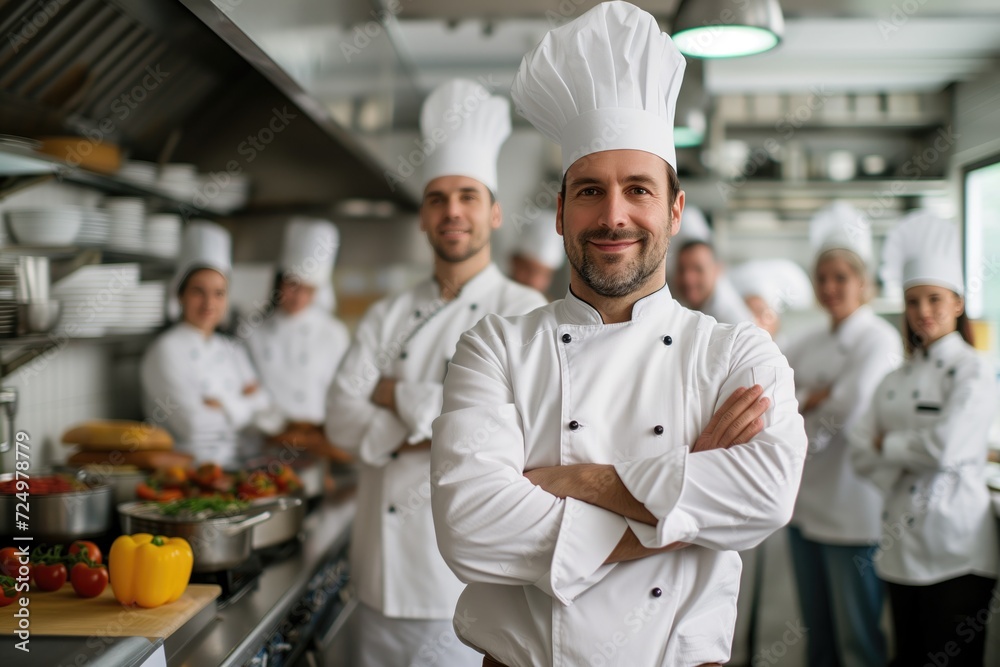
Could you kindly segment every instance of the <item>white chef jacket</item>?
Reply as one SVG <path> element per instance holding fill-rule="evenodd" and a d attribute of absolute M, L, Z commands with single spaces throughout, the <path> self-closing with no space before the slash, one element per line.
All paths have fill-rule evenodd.
<path fill-rule="evenodd" d="M 928 585 L 970 573 L 995 578 L 998 570 L 998 536 L 984 473 L 988 446 L 987 435 L 998 405 L 995 371 L 956 331 L 933 343 L 926 352 L 919 351 L 900 368 L 889 374 L 879 385 L 870 409 L 850 435 L 852 459 L 859 473 L 873 479 L 886 492 L 879 547 L 873 562 L 881 579 L 900 584 Z M 872 443 L 879 433 L 884 434 L 881 452 L 876 451 Z"/>
<path fill-rule="evenodd" d="M 726 275 L 722 275 L 718 279 L 711 295 L 703 305 L 700 311 L 714 318 L 720 323 L 731 324 L 754 321 L 753 314 L 734 286 Z"/>
<path fill-rule="evenodd" d="M 511 667 L 601 664 L 677 667 L 729 660 L 742 562 L 736 551 L 756 546 L 790 518 L 806 452 L 806 438 L 794 395 L 792 372 L 767 333 L 749 323 L 722 325 L 675 302 L 666 287 L 634 304 L 630 322 L 604 325 L 598 311 L 573 295 L 519 318 L 487 317 L 461 339 L 447 377 L 442 415 L 435 421 L 432 458 L 433 504 L 441 554 L 462 580 L 468 584 L 456 608 L 455 628 L 461 638 Z M 560 500 L 528 481 L 522 472 L 539 467 L 577 463 L 613 464 L 626 487 L 659 520 L 655 528 L 573 499 Z M 737 389 L 760 383 L 773 403 L 764 416 L 765 429 L 747 445 L 694 454 L 688 452 L 721 404 Z M 694 546 L 634 561 L 603 565 L 629 525 L 646 547 L 661 547 L 680 540 Z"/>
<path fill-rule="evenodd" d="M 319 424 L 324 423 L 327 394 L 338 366 L 350 343 L 350 334 L 343 323 L 316 307 L 309 307 L 293 315 L 278 310 L 247 338 L 247 346 L 265 387 L 286 420 Z"/>
<path fill-rule="evenodd" d="M 441 411 L 443 380 L 460 335 L 488 313 L 520 314 L 545 304 L 545 297 L 504 277 L 493 263 L 465 284 L 456 299 L 442 302 L 437 282 L 430 279 L 409 290 L 375 303 L 363 318 L 331 388 L 326 423 L 326 436 L 359 458 L 358 509 L 352 532 L 352 575 L 361 601 L 390 618 L 451 619 L 462 585 L 441 558 L 436 545 L 430 503 L 430 454 L 428 450 L 392 455 L 404 441 L 415 444 L 431 437 L 431 424 Z M 371 402 L 371 394 L 382 376 L 398 379 L 395 396 L 398 415 Z"/>
<path fill-rule="evenodd" d="M 804 416 L 806 432 L 809 438 L 809 452 L 792 522 L 809 539 L 828 544 L 859 545 L 874 544 L 880 535 L 881 493 L 869 480 L 858 476 L 851 463 L 847 435 L 868 407 L 880 381 L 903 361 L 900 333 L 867 306 L 862 306 L 843 321 L 834 332 L 827 325 L 805 333 L 783 350 L 795 374 L 796 396 L 801 406 L 813 392 L 828 388 L 832 390 L 827 400 Z"/>
<path fill-rule="evenodd" d="M 276 418 L 268 392 L 263 388 L 248 396 L 243 395 L 243 387 L 258 381 L 246 350 L 237 340 L 217 334 L 207 336 L 186 322 L 179 322 L 157 338 L 144 355 L 140 370 L 144 409 L 147 418 L 166 428 L 174 436 L 176 449 L 194 455 L 198 460 L 215 462 L 228 467 L 257 454 L 260 439 L 256 426 L 271 432 L 280 428 L 280 417 Z M 206 398 L 216 399 L 223 405 L 221 410 L 203 404 Z"/>

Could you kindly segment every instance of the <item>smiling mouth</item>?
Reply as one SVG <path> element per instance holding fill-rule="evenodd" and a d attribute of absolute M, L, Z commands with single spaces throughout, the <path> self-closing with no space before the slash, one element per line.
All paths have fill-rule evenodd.
<path fill-rule="evenodd" d="M 590 241 L 591 245 L 592 245 L 602 252 L 611 253 L 620 252 L 640 242 L 637 240 L 622 240 L 620 241 Z"/>

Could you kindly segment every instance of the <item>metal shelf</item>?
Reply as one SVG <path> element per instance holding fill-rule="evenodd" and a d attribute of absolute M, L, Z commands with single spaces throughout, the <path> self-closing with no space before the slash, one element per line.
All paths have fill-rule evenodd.
<path fill-rule="evenodd" d="M 61 348 L 73 341 L 97 344 L 117 344 L 129 342 L 150 342 L 155 336 L 157 331 L 136 333 L 114 333 L 96 337 L 72 337 L 56 332 L 7 338 L 0 338 L 0 377 L 5 377 L 38 358 L 50 352 Z"/>

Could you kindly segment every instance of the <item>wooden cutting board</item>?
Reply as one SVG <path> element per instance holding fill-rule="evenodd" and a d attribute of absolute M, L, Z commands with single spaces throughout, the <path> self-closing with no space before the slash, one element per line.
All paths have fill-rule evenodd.
<path fill-rule="evenodd" d="M 170 604 L 151 609 L 123 606 L 114 597 L 110 585 L 98 598 L 78 598 L 69 582 L 58 591 L 50 592 L 29 591 L 30 631 L 32 635 L 111 636 L 133 636 L 167 638 L 219 596 L 222 590 L 218 585 L 190 584 L 180 599 Z M 13 635 L 17 624 L 13 614 L 20 606 L 16 603 L 0 609 L 0 634 Z"/>

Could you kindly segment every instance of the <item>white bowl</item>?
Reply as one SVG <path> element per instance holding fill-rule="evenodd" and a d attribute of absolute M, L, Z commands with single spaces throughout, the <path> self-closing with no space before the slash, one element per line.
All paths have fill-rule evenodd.
<path fill-rule="evenodd" d="M 76 219 L 66 218 L 57 220 L 33 219 L 16 216 L 9 216 L 8 220 L 11 232 L 19 244 L 33 246 L 62 246 L 71 245 L 75 239 L 82 223 L 82 217 L 78 216 Z"/>

